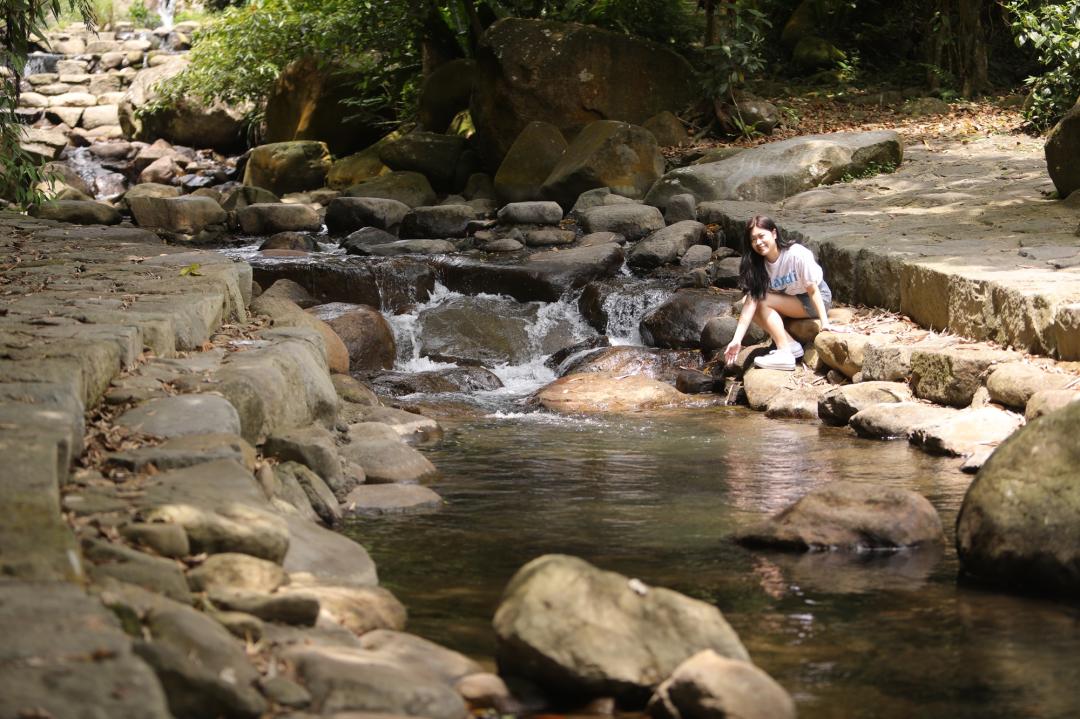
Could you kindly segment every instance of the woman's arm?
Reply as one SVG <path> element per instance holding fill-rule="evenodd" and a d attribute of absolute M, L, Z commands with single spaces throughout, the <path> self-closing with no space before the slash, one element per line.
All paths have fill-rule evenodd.
<path fill-rule="evenodd" d="M 726 363 L 730 364 L 734 361 L 741 347 L 741 343 L 752 321 L 757 308 L 758 301 L 747 293 L 744 297 L 744 302 L 740 314 L 738 323 L 731 342 L 728 344 L 724 354 Z"/>
<path fill-rule="evenodd" d="M 807 293 L 813 305 L 817 312 L 822 331 L 830 329 L 829 325 L 829 321 L 822 297 L 817 283 L 809 283 L 806 287 Z"/>

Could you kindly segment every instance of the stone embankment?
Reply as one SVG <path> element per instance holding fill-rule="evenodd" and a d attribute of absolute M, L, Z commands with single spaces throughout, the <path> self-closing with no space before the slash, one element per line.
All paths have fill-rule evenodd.
<path fill-rule="evenodd" d="M 4 519 L 0 526 L 0 626 L 8 639 L 0 653 L 0 716 L 75 716 L 87 706 L 108 717 L 259 717 L 296 709 L 328 714 L 351 710 L 459 719 L 466 715 L 466 698 L 476 706 L 504 705 L 508 695 L 500 681 L 460 655 L 403 632 L 407 611 L 379 585 L 376 569 L 363 547 L 329 528 L 345 514 L 437 506 L 438 496 L 415 483 L 435 471 L 407 442 L 438 431 L 437 425 L 424 417 L 383 407 L 371 393 L 346 375 L 331 375 L 320 322 L 270 322 L 253 314 L 251 268 L 211 253 L 191 253 L 165 246 L 155 235 L 135 228 L 73 227 L 11 214 L 3 215 L 0 320 L 0 457 Z"/>

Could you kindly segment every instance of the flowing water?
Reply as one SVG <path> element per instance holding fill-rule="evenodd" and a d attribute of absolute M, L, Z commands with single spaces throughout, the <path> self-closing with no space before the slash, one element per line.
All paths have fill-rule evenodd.
<path fill-rule="evenodd" d="M 506 386 L 472 395 L 415 395 L 396 399 L 440 416 L 446 438 L 424 450 L 442 473 L 433 486 L 447 502 L 439 512 L 355 520 L 342 530 L 366 546 L 378 564 L 381 581 L 410 608 L 409 630 L 464 652 L 491 666 L 496 644 L 490 623 L 504 586 L 521 565 L 546 552 L 577 555 L 599 566 L 716 604 L 735 628 L 756 662 L 792 694 L 802 719 L 1080 717 L 1080 607 L 1064 602 L 1012 596 L 959 582 L 952 528 L 970 478 L 958 471 L 959 460 L 930 457 L 904 443 L 867 440 L 817 422 L 772 420 L 739 407 L 720 407 L 602 417 L 566 417 L 527 408 L 521 399 L 555 377 L 540 349 L 557 328 L 565 341 L 596 335 L 579 317 L 574 297 L 558 303 L 539 303 L 520 341 L 532 348 L 526 361 L 489 364 Z M 849 556 L 832 553 L 798 554 L 745 550 L 729 540 L 735 530 L 788 505 L 811 489 L 837 479 L 909 488 L 926 496 L 937 507 L 946 528 L 947 545 L 939 550 Z M 431 295 L 397 316 L 383 308 L 397 335 L 398 370 L 415 372 L 452 366 L 423 357 L 425 313 L 453 302 L 494 318 L 520 311 L 513 299 L 490 296 L 465 297 L 438 285 Z M 605 303 L 614 344 L 636 344 L 639 317 L 667 297 L 664 289 L 627 278 Z M 230 254 L 251 257 L 253 246 Z"/>
<path fill-rule="evenodd" d="M 446 439 L 425 451 L 443 474 L 434 487 L 448 502 L 438 513 L 357 520 L 344 530 L 367 547 L 379 565 L 381 580 L 410 608 L 409 630 L 489 662 L 496 648 L 490 622 L 503 587 L 520 566 L 539 555 L 556 552 L 577 555 L 597 565 L 716 604 L 739 633 L 755 661 L 793 694 L 801 717 L 1068 717 L 1080 714 L 1080 611 L 1076 606 L 985 591 L 959 583 L 952 528 L 970 477 L 958 472 L 958 462 L 926 456 L 902 442 L 875 442 L 814 422 L 776 421 L 740 408 L 722 407 L 635 415 L 574 418 L 523 409 L 519 398 L 554 376 L 536 357 L 523 364 L 492 367 L 508 386 L 468 398 L 475 410 L 442 419 Z M 941 514 L 950 542 L 943 550 L 851 557 L 825 553 L 800 555 L 745 550 L 728 540 L 734 530 L 788 505 L 808 490 L 837 479 L 911 488 L 929 498 Z M 443 366 L 418 355 L 417 318 L 424 308 L 462 297 L 438 287 L 429 302 L 391 320 L 400 339 L 399 369 L 417 371 Z M 572 302 L 550 304 L 534 329 L 537 336 L 553 318 L 576 313 Z M 639 298 L 627 292 L 630 319 L 622 322 L 625 343 L 644 308 Z M 462 396 L 408 398 L 431 409 L 461 404 Z"/>

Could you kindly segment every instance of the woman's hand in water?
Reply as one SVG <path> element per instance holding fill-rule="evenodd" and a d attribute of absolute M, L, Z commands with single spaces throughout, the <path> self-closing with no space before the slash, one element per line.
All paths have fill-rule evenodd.
<path fill-rule="evenodd" d="M 728 344 L 724 352 L 725 363 L 731 365 L 736 359 L 738 354 L 742 347 L 740 343 L 734 341 Z"/>

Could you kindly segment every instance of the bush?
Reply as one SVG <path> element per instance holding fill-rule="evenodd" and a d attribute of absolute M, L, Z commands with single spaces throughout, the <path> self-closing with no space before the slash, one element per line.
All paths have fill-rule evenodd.
<path fill-rule="evenodd" d="M 1025 109 L 1026 118 L 1038 129 L 1046 129 L 1058 121 L 1075 103 L 1080 92 L 1080 0 L 1061 3 L 1043 3 L 1030 0 L 1015 0 L 1004 5 L 1013 15 L 1012 28 L 1016 43 L 1022 47 L 1029 45 L 1035 49 L 1039 62 L 1046 70 L 1041 74 L 1029 77 L 1024 81 L 1030 91 L 1030 97 Z"/>

